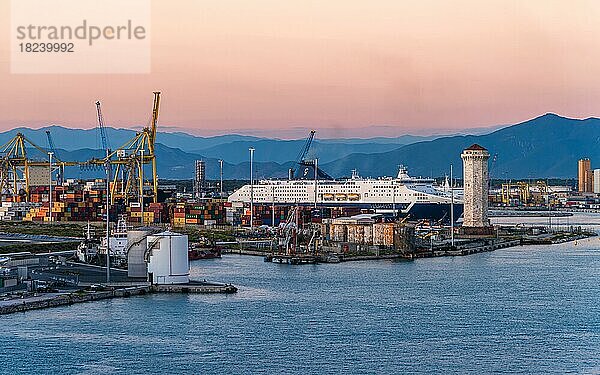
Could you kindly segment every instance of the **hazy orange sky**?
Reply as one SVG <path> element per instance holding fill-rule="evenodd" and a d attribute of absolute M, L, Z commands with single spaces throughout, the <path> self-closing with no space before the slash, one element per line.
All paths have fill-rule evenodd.
<path fill-rule="evenodd" d="M 228 129 L 274 129 L 298 127 L 347 129 L 378 125 L 394 126 L 385 134 L 425 133 L 443 129 L 459 129 L 514 123 L 548 112 L 579 118 L 599 115 L 600 99 L 600 1 L 505 0 L 405 1 L 398 0 L 376 1 L 156 0 L 152 1 L 152 73 L 136 75 L 11 75 L 9 63 L 9 0 L 0 0 L 0 50 L 0 129 L 55 124 L 73 127 L 95 127 L 94 100 L 101 99 L 109 126 L 128 127 L 148 122 L 153 90 L 163 91 L 160 125 L 193 129 L 200 134 L 226 133 Z"/>

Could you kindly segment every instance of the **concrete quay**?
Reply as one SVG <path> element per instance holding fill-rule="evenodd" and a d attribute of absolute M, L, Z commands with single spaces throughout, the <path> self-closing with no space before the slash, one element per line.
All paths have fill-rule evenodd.
<path fill-rule="evenodd" d="M 0 315 L 39 309 L 70 305 L 77 303 L 89 302 L 99 300 L 143 295 L 153 293 L 195 293 L 208 294 L 216 293 L 229 294 L 237 292 L 237 288 L 229 284 L 218 284 L 193 282 L 189 284 L 157 285 L 117 286 L 111 286 L 112 289 L 96 291 L 86 291 L 82 290 L 71 292 L 45 293 L 23 298 L 17 298 L 0 301 Z"/>

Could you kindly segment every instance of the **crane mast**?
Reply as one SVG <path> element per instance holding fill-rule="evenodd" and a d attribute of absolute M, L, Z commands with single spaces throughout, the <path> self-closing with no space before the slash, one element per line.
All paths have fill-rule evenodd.
<path fill-rule="evenodd" d="M 111 151 L 106 130 L 100 101 L 95 101 L 98 124 L 98 129 L 101 139 L 102 147 L 106 154 L 100 158 L 96 157 L 86 161 L 63 161 L 56 156 L 56 150 L 50 131 L 46 131 L 48 142 L 48 148 L 39 147 L 20 132 L 5 144 L 0 146 L 0 196 L 22 199 L 27 201 L 29 197 L 29 167 L 49 167 L 49 162 L 30 158 L 27 154 L 27 148 L 38 151 L 45 155 L 50 151 L 54 152 L 57 168 L 60 168 L 59 181 L 64 181 L 64 167 L 78 166 L 83 169 L 95 169 L 101 167 L 106 169 L 108 176 L 112 176 L 112 183 L 108 184 L 110 203 L 114 203 L 115 199 L 123 199 L 126 203 L 143 200 L 143 195 L 152 196 L 153 202 L 158 202 L 158 187 L 157 164 L 155 149 L 155 144 L 159 114 L 160 98 L 160 92 L 155 91 L 153 101 L 151 123 L 120 147 Z M 152 164 L 152 193 L 144 193 L 143 164 Z"/>
<path fill-rule="evenodd" d="M 98 128 L 100 133 L 102 150 L 108 150 L 109 148 L 105 130 L 104 121 L 101 109 L 101 103 L 100 101 L 96 101 L 97 114 L 98 124 Z"/>
<path fill-rule="evenodd" d="M 46 130 L 46 134 L 48 143 L 48 150 L 53 153 L 57 162 L 58 166 L 58 172 L 57 181 L 58 185 L 62 185 L 64 181 L 64 172 L 65 166 L 63 162 L 61 162 L 55 147 L 51 133 L 49 130 Z"/>

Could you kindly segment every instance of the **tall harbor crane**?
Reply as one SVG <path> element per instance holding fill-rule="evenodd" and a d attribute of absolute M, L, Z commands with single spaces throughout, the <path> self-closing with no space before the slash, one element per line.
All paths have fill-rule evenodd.
<path fill-rule="evenodd" d="M 98 130 L 100 134 L 101 140 L 101 146 L 103 150 L 108 150 L 110 149 L 107 138 L 104 124 L 104 120 L 101 109 L 101 103 L 100 101 L 96 101 L 97 116 L 98 122 Z"/>
<path fill-rule="evenodd" d="M 295 161 L 294 166 L 289 169 L 289 178 L 292 179 L 294 178 L 297 168 L 302 165 L 314 139 L 314 136 L 316 132 L 315 130 L 311 130 L 309 135 L 304 144 L 297 157 Z"/>
<path fill-rule="evenodd" d="M 315 130 L 311 130 L 309 135 L 306 140 L 304 145 L 297 157 L 296 161 L 297 165 L 304 161 L 309 151 L 313 141 L 316 132 Z"/>
<path fill-rule="evenodd" d="M 308 160 L 306 157 L 314 140 L 316 130 L 311 130 L 309 135 L 306 140 L 296 159 L 294 167 L 289 169 L 289 178 L 311 179 L 315 177 L 329 180 L 333 178 L 317 167 L 317 159 Z"/>
<path fill-rule="evenodd" d="M 57 183 L 61 186 L 64 181 L 64 173 L 65 167 L 63 162 L 61 162 L 54 144 L 51 134 L 50 130 L 46 130 L 47 141 L 48 143 L 48 148 L 49 152 L 52 152 L 59 167 L 58 172 L 57 179 Z"/>
<path fill-rule="evenodd" d="M 25 201 L 29 201 L 30 181 L 30 168 L 50 167 L 50 162 L 46 159 L 47 151 L 27 138 L 21 133 L 17 133 L 12 139 L 0 147 L 0 194 L 2 198 L 10 196 Z M 80 164 L 76 162 L 66 162 L 56 157 L 55 161 L 52 165 L 53 170 L 49 172 L 51 173 L 66 166 L 74 166 Z M 28 149 L 39 152 L 41 157 L 34 159 L 28 155 Z"/>
<path fill-rule="evenodd" d="M 20 133 L 0 147 L 0 194 L 2 198 L 9 197 L 25 201 L 29 201 L 30 183 L 30 167 L 50 167 L 50 163 L 47 157 L 50 150 L 55 155 L 50 174 L 59 171 L 59 181 L 64 180 L 64 167 L 75 166 L 94 169 L 101 168 L 116 169 L 116 173 L 112 175 L 110 187 L 112 204 L 118 198 L 127 203 L 134 201 L 141 201 L 145 198 L 150 198 L 153 202 L 157 202 L 158 194 L 158 181 L 155 148 L 156 131 L 158 122 L 160 99 L 160 92 L 154 92 L 154 97 L 150 124 L 119 148 L 111 151 L 106 134 L 100 101 L 95 103 L 98 117 L 98 124 L 105 156 L 100 158 L 96 157 L 86 161 L 64 161 L 58 157 L 53 140 L 49 131 L 45 132 L 49 143 L 47 149 L 40 147 Z M 151 189 L 145 190 L 144 165 L 151 164 Z M 28 154 L 28 150 L 34 153 L 34 157 Z"/>
<path fill-rule="evenodd" d="M 114 167 L 114 173 L 111 185 L 111 201 L 122 200 L 127 203 L 132 202 L 141 202 L 146 198 L 151 198 L 153 202 L 157 202 L 158 194 L 158 180 L 156 163 L 155 146 L 156 130 L 158 122 L 160 99 L 160 92 L 154 92 L 154 97 L 150 125 L 146 127 L 123 145 L 112 151 L 107 153 L 107 156 L 101 159 L 92 159 L 86 163 L 96 165 L 102 165 L 109 164 Z M 152 188 L 149 194 L 144 188 L 145 182 L 144 164 L 151 164 L 152 182 Z M 100 111 L 98 111 L 98 121 L 103 123 L 103 118 Z"/>

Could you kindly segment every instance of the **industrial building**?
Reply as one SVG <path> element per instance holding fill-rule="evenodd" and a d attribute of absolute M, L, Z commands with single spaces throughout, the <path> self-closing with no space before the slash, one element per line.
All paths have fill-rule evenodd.
<path fill-rule="evenodd" d="M 50 182 L 50 168 L 43 166 L 33 166 L 29 168 L 29 185 L 33 187 L 36 186 L 48 186 Z M 55 185 L 56 181 L 52 180 L 52 184 Z"/>
<path fill-rule="evenodd" d="M 594 191 L 593 186 L 593 175 L 591 167 L 591 162 L 589 158 L 583 158 L 578 161 L 578 192 L 585 192 L 590 193 Z"/>
<path fill-rule="evenodd" d="M 195 162 L 193 191 L 194 195 L 194 198 L 199 198 L 202 196 L 202 192 L 206 185 L 206 168 L 204 160 L 196 160 Z"/>
<path fill-rule="evenodd" d="M 340 217 L 333 219 L 323 219 L 320 225 L 322 236 L 324 241 L 323 248 L 335 252 L 347 252 L 376 251 L 386 249 L 407 251 L 412 250 L 412 240 L 414 236 L 414 228 L 401 225 L 397 223 L 385 222 L 382 214 L 359 214 L 347 217 Z"/>
<path fill-rule="evenodd" d="M 593 186 L 593 192 L 596 194 L 600 194 L 600 169 L 594 169 L 592 174 Z"/>
<path fill-rule="evenodd" d="M 490 156 L 489 152 L 483 147 L 477 144 L 474 144 L 462 151 L 461 157 L 463 161 L 464 195 L 464 212 L 463 227 L 470 228 L 482 228 L 489 227 L 488 210 L 488 191 L 489 187 L 488 180 L 488 160 Z"/>

